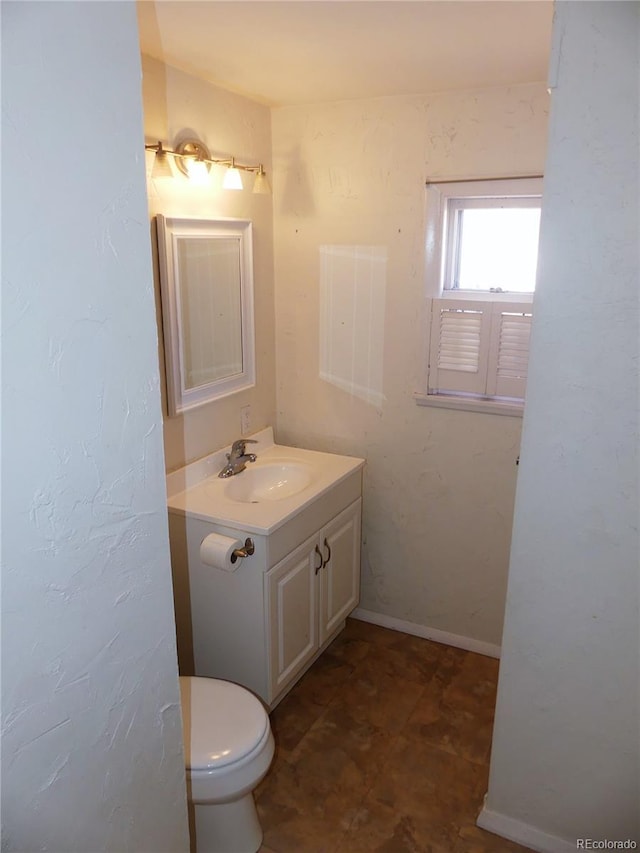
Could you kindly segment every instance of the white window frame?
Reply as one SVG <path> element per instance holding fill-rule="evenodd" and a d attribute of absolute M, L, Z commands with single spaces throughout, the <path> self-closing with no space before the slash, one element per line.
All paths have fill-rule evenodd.
<path fill-rule="evenodd" d="M 460 294 L 466 296 L 473 292 L 488 296 L 498 292 L 505 292 L 510 299 L 532 298 L 533 291 L 525 292 L 463 289 L 457 286 L 455 278 L 458 271 L 460 247 L 460 213 L 467 210 L 492 208 L 496 209 L 513 208 L 539 208 L 541 203 L 541 195 L 510 195 L 474 197 L 457 195 L 446 198 L 444 207 L 442 233 L 445 241 L 442 278 L 442 295 Z"/>
<path fill-rule="evenodd" d="M 416 404 L 522 417 L 528 357 L 528 340 L 533 312 L 533 293 L 523 293 L 446 289 L 445 282 L 451 280 L 455 235 L 448 239 L 451 212 L 468 205 L 479 206 L 483 199 L 505 199 L 504 205 L 521 205 L 522 201 L 542 196 L 542 178 L 522 178 L 447 182 L 427 185 L 426 238 L 426 320 L 425 373 L 422 390 L 414 394 Z M 441 343 L 445 333 L 454 344 L 453 351 Z M 464 329 L 469 338 L 456 340 L 457 328 Z M 456 322 L 463 317 L 478 319 L 477 323 Z M 465 351 L 472 356 L 470 362 L 462 355 Z M 462 199 L 459 206 L 452 199 Z"/>

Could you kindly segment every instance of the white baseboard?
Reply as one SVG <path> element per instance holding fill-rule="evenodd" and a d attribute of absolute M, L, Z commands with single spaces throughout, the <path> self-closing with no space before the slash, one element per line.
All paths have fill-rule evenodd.
<path fill-rule="evenodd" d="M 356 608 L 350 615 L 354 618 L 377 625 L 434 641 L 440 643 L 460 648 L 494 658 L 500 659 L 501 647 L 496 645 L 440 630 L 360 608 Z"/>
<path fill-rule="evenodd" d="M 481 828 L 542 853 L 575 853 L 577 843 L 568 841 L 560 837 L 551 835 L 537 828 L 489 809 L 484 806 L 477 820 L 477 825 Z"/>

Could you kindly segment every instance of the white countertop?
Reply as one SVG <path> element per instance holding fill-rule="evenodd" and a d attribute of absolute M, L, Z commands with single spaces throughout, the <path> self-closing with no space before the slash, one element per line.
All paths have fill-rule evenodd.
<path fill-rule="evenodd" d="M 276 445 L 273 438 L 273 431 L 270 427 L 246 438 L 257 442 L 247 445 L 247 451 L 257 454 L 256 463 L 247 463 L 247 471 L 271 464 L 301 462 L 311 470 L 311 482 L 298 493 L 279 500 L 262 500 L 255 502 L 236 501 L 228 497 L 228 487 L 231 482 L 244 476 L 245 471 L 226 479 L 219 478 L 218 473 L 224 467 L 229 446 L 166 476 L 168 507 L 171 513 L 197 518 L 223 526 L 264 535 L 270 534 L 331 488 L 364 466 L 365 459 L 292 447 Z"/>

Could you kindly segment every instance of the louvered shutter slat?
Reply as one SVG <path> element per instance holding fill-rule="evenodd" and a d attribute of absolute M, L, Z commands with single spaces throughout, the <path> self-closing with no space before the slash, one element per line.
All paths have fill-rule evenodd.
<path fill-rule="evenodd" d="M 481 320 L 478 315 L 468 311 L 444 309 L 440 311 L 440 342 L 438 354 L 438 368 L 478 373 L 481 327 Z"/>
<path fill-rule="evenodd" d="M 532 318 L 531 305 L 495 303 L 492 321 L 492 336 L 488 375 L 488 392 L 493 395 L 504 397 L 524 398 L 528 368 L 530 335 Z"/>
<path fill-rule="evenodd" d="M 432 309 L 432 324 L 429 381 L 430 392 L 455 392 L 484 393 L 489 339 L 489 315 L 486 304 L 475 302 L 471 303 L 441 299 L 434 299 Z"/>

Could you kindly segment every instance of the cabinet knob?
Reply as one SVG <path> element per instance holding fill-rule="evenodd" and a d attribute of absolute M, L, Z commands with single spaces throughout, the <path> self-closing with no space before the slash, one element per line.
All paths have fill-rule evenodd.
<path fill-rule="evenodd" d="M 323 566 L 324 565 L 323 560 L 323 558 L 320 550 L 317 544 L 316 544 L 315 548 L 315 552 L 320 559 L 320 564 L 315 567 L 315 574 L 317 575 L 320 570 Z"/>

